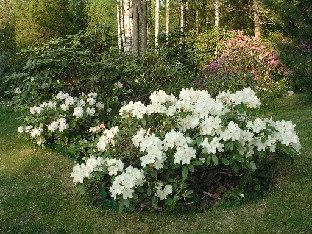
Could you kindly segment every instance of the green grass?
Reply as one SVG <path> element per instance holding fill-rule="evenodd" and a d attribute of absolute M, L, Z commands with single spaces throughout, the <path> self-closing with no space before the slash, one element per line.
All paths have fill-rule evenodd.
<path fill-rule="evenodd" d="M 0 108 L 0 233 L 119 233 L 312 233 L 312 114 L 312 106 L 301 104 L 296 97 L 289 97 L 280 100 L 275 111 L 270 111 L 275 119 L 291 120 L 296 123 L 303 147 L 302 154 L 297 156 L 293 164 L 282 163 L 276 181 L 278 186 L 263 199 L 235 207 L 226 207 L 216 206 L 204 212 L 178 213 L 158 213 L 149 211 L 126 213 L 119 213 L 115 211 L 105 210 L 89 201 L 87 196 L 79 196 L 69 176 L 74 162 L 70 159 L 51 151 L 35 149 L 31 144 L 17 137 L 17 115 L 10 111 Z"/>

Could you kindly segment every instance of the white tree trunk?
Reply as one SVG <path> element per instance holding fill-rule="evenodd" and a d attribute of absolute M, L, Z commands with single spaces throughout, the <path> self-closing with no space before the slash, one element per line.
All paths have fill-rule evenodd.
<path fill-rule="evenodd" d="M 158 45 L 159 28 L 159 23 L 160 9 L 159 11 L 160 4 L 160 0 L 155 0 L 155 47 L 159 46 Z"/>
<path fill-rule="evenodd" d="M 132 19 L 131 4 L 131 0 L 123 0 L 123 17 L 124 35 L 124 39 L 123 43 L 124 51 L 126 54 L 131 54 L 132 52 Z"/>
<path fill-rule="evenodd" d="M 215 28 L 219 28 L 220 24 L 220 0 L 214 0 L 214 4 L 215 16 Z"/>
<path fill-rule="evenodd" d="M 141 26 L 142 30 L 141 37 L 141 53 L 143 56 L 146 52 L 147 48 L 147 4 L 146 0 L 142 0 L 141 17 Z"/>
<path fill-rule="evenodd" d="M 259 2 L 258 0 L 254 0 L 253 3 L 254 19 L 255 36 L 255 38 L 260 39 L 261 35 L 260 23 L 259 12 Z"/>
<path fill-rule="evenodd" d="M 180 28 L 181 32 L 184 32 L 185 21 L 184 17 L 185 13 L 185 4 L 183 0 L 181 1 L 180 10 Z"/>
<path fill-rule="evenodd" d="M 170 16 L 170 0 L 166 0 L 166 22 L 165 20 L 166 28 L 166 39 L 168 42 L 169 32 Z"/>
<path fill-rule="evenodd" d="M 122 28 L 121 17 L 122 13 L 121 10 L 121 6 L 120 1 L 122 0 L 117 0 L 117 20 L 118 36 L 118 44 L 119 52 L 122 52 L 122 33 L 123 29 Z"/>
<path fill-rule="evenodd" d="M 140 0 L 133 0 L 132 11 L 132 46 L 133 54 L 137 56 L 139 55 L 139 16 L 140 4 Z"/>

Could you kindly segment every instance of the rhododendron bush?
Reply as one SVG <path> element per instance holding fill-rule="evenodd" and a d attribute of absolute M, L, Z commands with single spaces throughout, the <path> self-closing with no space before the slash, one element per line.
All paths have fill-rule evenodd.
<path fill-rule="evenodd" d="M 104 119 L 107 112 L 107 107 L 100 101 L 97 93 L 84 94 L 78 97 L 74 97 L 66 93 L 60 92 L 50 100 L 35 106 L 31 106 L 25 114 L 24 119 L 24 124 L 17 129 L 19 133 L 29 138 L 37 144 L 39 145 L 50 144 L 56 145 L 72 153 L 78 159 L 82 155 L 86 155 L 89 148 L 90 140 L 93 140 L 95 134 L 101 127 L 100 119 Z"/>
<path fill-rule="evenodd" d="M 231 175 L 240 182 L 254 180 L 258 170 L 267 159 L 277 158 L 282 154 L 298 153 L 300 149 L 299 139 L 294 129 L 295 125 L 288 121 L 275 121 L 271 118 L 260 118 L 255 114 L 260 105 L 260 101 L 253 90 L 246 88 L 235 93 L 221 92 L 213 99 L 206 90 L 196 90 L 190 89 L 181 89 L 178 97 L 160 90 L 153 92 L 150 96 L 150 103 L 146 105 L 140 102 L 130 102 L 120 109 L 121 122 L 110 128 L 104 129 L 94 142 L 93 152 L 82 164 L 77 163 L 74 167 L 71 176 L 77 185 L 82 186 L 95 181 L 100 181 L 111 199 L 121 208 L 126 207 L 134 208 L 147 207 L 159 208 L 164 207 L 173 207 L 193 203 L 199 203 L 209 192 L 209 181 L 225 175 Z"/>
<path fill-rule="evenodd" d="M 288 76 L 289 72 L 281 62 L 276 51 L 270 44 L 251 36 L 246 35 L 241 31 L 235 30 L 233 31 L 228 31 L 227 36 L 218 42 L 218 55 L 215 60 L 206 65 L 203 69 L 205 73 L 205 85 L 209 88 L 213 95 L 215 95 L 221 90 L 237 91 L 245 87 L 250 87 L 254 89 L 260 99 L 266 104 L 272 100 L 272 99 L 281 95 L 287 91 L 288 85 Z"/>

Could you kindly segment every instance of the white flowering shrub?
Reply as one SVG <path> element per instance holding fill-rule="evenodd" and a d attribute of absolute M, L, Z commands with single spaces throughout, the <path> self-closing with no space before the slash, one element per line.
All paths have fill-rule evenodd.
<path fill-rule="evenodd" d="M 24 125 L 18 127 L 18 132 L 23 135 L 28 137 L 39 145 L 51 144 L 59 146 L 73 155 L 78 155 L 86 155 L 90 144 L 89 142 L 94 140 L 95 136 L 105 129 L 104 123 L 103 125 L 99 121 L 105 119 L 107 111 L 103 102 L 99 101 L 97 93 L 84 94 L 79 97 L 73 97 L 67 93 L 60 92 L 48 102 L 44 102 L 39 105 L 30 107 L 29 108 L 24 117 Z"/>
<path fill-rule="evenodd" d="M 96 139 L 92 155 L 85 163 L 74 166 L 71 176 L 76 184 L 83 185 L 95 179 L 104 183 L 107 193 L 121 207 L 174 207 L 184 203 L 197 201 L 210 192 L 204 185 L 208 181 L 224 175 L 235 175 L 237 180 L 246 182 L 246 178 L 252 179 L 267 158 L 277 157 L 283 152 L 288 154 L 292 152 L 298 153 L 300 149 L 299 139 L 294 129 L 295 125 L 288 121 L 274 121 L 270 118 L 259 118 L 254 113 L 260 105 L 260 101 L 249 87 L 235 93 L 225 92 L 220 93 L 216 98 L 212 98 L 206 90 L 197 91 L 192 89 L 182 89 L 178 97 L 167 94 L 163 91 L 156 91 L 150 95 L 150 103 L 146 105 L 140 102 L 131 102 L 120 109 L 121 121 L 119 125 L 103 131 L 101 136 Z"/>

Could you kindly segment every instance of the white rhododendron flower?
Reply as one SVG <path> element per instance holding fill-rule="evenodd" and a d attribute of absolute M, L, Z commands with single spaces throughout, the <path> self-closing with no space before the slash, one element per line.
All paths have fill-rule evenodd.
<path fill-rule="evenodd" d="M 40 128 L 34 128 L 31 130 L 30 131 L 30 135 L 33 139 L 34 138 L 41 135 L 42 129 L 43 128 L 38 127 Z"/>
<path fill-rule="evenodd" d="M 119 81 L 115 83 L 114 82 L 114 87 L 117 88 L 122 88 L 123 86 L 121 82 Z"/>
<path fill-rule="evenodd" d="M 134 117 L 139 118 L 143 118 L 143 115 L 147 113 L 146 112 L 147 109 L 145 105 L 139 101 L 140 102 L 135 102 L 135 104 L 132 100 L 128 105 L 122 107 L 119 112 L 122 116 L 124 112 L 128 113 L 129 111 L 133 116 Z"/>
<path fill-rule="evenodd" d="M 59 131 L 62 132 L 66 129 L 68 129 L 68 124 L 66 123 L 66 119 L 64 118 L 60 118 L 59 120 L 58 118 L 59 127 Z"/>
<path fill-rule="evenodd" d="M 98 94 L 94 92 L 92 92 L 87 95 L 89 98 L 96 98 Z"/>
<path fill-rule="evenodd" d="M 67 96 L 65 100 L 65 105 L 69 106 L 74 105 L 75 101 L 74 97 L 68 96 Z"/>
<path fill-rule="evenodd" d="M 23 126 L 19 126 L 17 131 L 19 132 L 17 133 L 23 133 L 24 131 L 24 127 Z"/>
<path fill-rule="evenodd" d="M 110 176 L 117 175 L 118 172 L 123 170 L 124 168 L 124 164 L 121 160 L 117 159 L 110 159 L 108 158 L 103 161 L 105 161 L 105 165 L 107 166 L 108 173 Z"/>
<path fill-rule="evenodd" d="M 61 104 L 60 107 L 63 111 L 65 111 L 69 110 L 69 105 L 63 104 Z"/>
<path fill-rule="evenodd" d="M 216 152 L 222 152 L 224 151 L 223 146 L 224 148 L 224 144 L 220 142 L 221 139 L 217 137 L 214 137 L 210 143 L 208 140 L 208 138 L 205 138 L 203 142 L 200 144 L 203 148 L 203 153 L 214 154 L 216 154 Z"/>
<path fill-rule="evenodd" d="M 106 147 L 109 143 L 110 144 L 114 145 L 114 137 L 118 132 L 119 131 L 118 126 L 115 126 L 110 129 L 105 129 L 102 136 L 100 137 L 98 142 L 97 145 L 97 149 L 102 152 L 106 150 Z"/>
<path fill-rule="evenodd" d="M 93 108 L 87 107 L 86 111 L 89 116 L 94 116 L 95 112 L 95 109 Z"/>
<path fill-rule="evenodd" d="M 31 132 L 29 131 L 34 127 L 31 125 L 25 127 L 25 132 L 27 133 Z"/>
<path fill-rule="evenodd" d="M 51 124 L 47 125 L 48 131 L 54 132 L 58 129 L 59 125 L 59 122 L 57 121 L 53 121 Z"/>
<path fill-rule="evenodd" d="M 167 198 L 167 196 L 171 194 L 172 192 L 172 186 L 170 185 L 165 185 L 164 187 L 163 183 L 159 183 L 159 185 L 154 188 L 156 188 L 156 192 L 155 195 L 161 200 L 163 200 Z"/>
<path fill-rule="evenodd" d="M 104 109 L 104 104 L 101 102 L 97 102 L 96 105 L 97 108 L 101 110 Z"/>
<path fill-rule="evenodd" d="M 87 104 L 86 103 L 82 98 L 81 101 L 80 99 L 78 103 L 77 101 L 77 106 L 82 107 L 83 107 Z"/>
<path fill-rule="evenodd" d="M 77 163 L 76 166 L 73 167 L 73 172 L 72 170 L 71 177 L 73 178 L 73 182 L 76 183 L 83 183 L 83 179 L 86 178 L 91 178 L 92 176 L 92 174 L 91 173 L 95 171 L 103 171 L 102 166 L 105 162 L 103 158 L 100 157 L 96 158 L 93 156 L 92 156 L 86 160 L 86 163 L 80 164 Z"/>
<path fill-rule="evenodd" d="M 56 95 L 56 99 L 60 99 L 61 100 L 66 99 L 69 95 L 70 94 L 64 93 L 61 91 Z"/>
<path fill-rule="evenodd" d="M 81 107 L 75 107 L 74 110 L 73 116 L 75 116 L 77 118 L 81 118 L 83 116 L 84 112 L 83 108 Z"/>
<path fill-rule="evenodd" d="M 122 195 L 123 199 L 133 198 L 134 189 L 135 187 L 143 185 L 145 178 L 143 171 L 138 169 L 131 166 L 130 166 L 126 168 L 126 169 L 123 173 L 115 177 L 115 178 L 109 190 L 111 194 L 111 195 L 115 200 L 117 195 Z"/>
<path fill-rule="evenodd" d="M 32 107 L 30 107 L 30 113 L 33 114 L 40 114 L 43 109 L 42 107 L 34 106 Z"/>
<path fill-rule="evenodd" d="M 90 97 L 88 99 L 87 97 L 87 102 L 89 105 L 93 105 L 97 102 L 96 101 L 94 98 Z"/>

